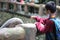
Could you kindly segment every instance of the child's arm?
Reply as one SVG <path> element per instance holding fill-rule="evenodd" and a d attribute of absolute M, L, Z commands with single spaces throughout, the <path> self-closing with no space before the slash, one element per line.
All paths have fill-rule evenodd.
<path fill-rule="evenodd" d="M 41 18 L 37 16 L 31 16 L 31 19 L 35 19 L 36 21 L 40 21 Z"/>
<path fill-rule="evenodd" d="M 44 26 L 42 23 L 36 24 L 38 26 L 36 26 L 38 30 L 42 33 L 44 33 L 52 31 L 54 28 L 54 22 L 50 20 L 48 21 L 47 19 L 47 24 L 46 22 Z"/>

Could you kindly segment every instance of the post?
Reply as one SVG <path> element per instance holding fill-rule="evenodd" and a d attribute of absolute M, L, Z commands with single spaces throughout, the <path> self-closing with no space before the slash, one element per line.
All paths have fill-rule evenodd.
<path fill-rule="evenodd" d="M 22 9 L 20 4 L 17 4 L 17 11 L 18 13 L 22 12 Z"/>
<path fill-rule="evenodd" d="M 31 0 L 31 3 L 34 3 L 34 0 Z"/>
<path fill-rule="evenodd" d="M 59 0 L 56 0 L 56 5 L 59 5 Z"/>
<path fill-rule="evenodd" d="M 39 15 L 42 16 L 43 12 L 43 7 L 42 6 L 44 5 L 40 4 L 39 11 Z"/>
<path fill-rule="evenodd" d="M 26 3 L 24 9 L 25 13 L 28 13 L 28 8 Z"/>
<path fill-rule="evenodd" d="M 9 9 L 9 5 L 8 7 L 9 3 L 6 3 L 6 11 L 10 10 Z"/>
<path fill-rule="evenodd" d="M 16 4 L 14 2 L 13 6 L 14 4 L 14 9 L 12 10 L 16 11 Z"/>
<path fill-rule="evenodd" d="M 0 3 L 0 10 L 1 8 L 1 1 Z"/>

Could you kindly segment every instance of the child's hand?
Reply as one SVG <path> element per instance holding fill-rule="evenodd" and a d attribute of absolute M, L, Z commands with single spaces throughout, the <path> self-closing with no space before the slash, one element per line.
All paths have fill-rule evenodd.
<path fill-rule="evenodd" d="M 31 19 L 33 19 L 37 16 L 31 16 Z"/>

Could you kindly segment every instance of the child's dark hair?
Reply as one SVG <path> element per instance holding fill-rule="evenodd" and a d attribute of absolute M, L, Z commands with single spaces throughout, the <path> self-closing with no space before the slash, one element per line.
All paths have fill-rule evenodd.
<path fill-rule="evenodd" d="M 56 12 L 56 5 L 53 1 L 49 1 L 45 6 L 46 10 L 50 10 L 51 14 L 52 13 Z"/>

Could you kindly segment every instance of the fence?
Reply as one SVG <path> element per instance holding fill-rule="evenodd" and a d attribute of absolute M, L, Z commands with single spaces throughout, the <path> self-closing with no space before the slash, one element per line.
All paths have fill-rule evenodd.
<path fill-rule="evenodd" d="M 3 10 L 13 12 L 24 14 L 32 13 L 31 14 L 33 13 L 34 15 L 36 13 L 42 15 L 44 11 L 43 10 L 45 5 L 44 4 L 40 4 L 28 3 L 24 3 L 16 2 L 16 0 L 8 1 L 4 1 L 4 2 L 2 1 L 4 0 L 0 1 L 0 10 Z M 58 10 L 60 10 L 60 6 L 56 6 Z"/>

